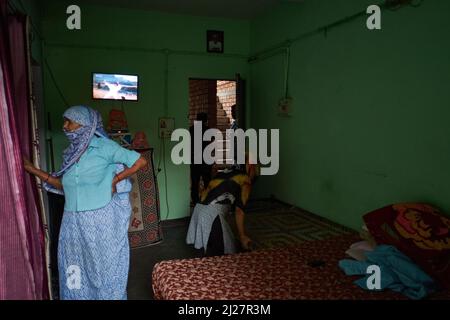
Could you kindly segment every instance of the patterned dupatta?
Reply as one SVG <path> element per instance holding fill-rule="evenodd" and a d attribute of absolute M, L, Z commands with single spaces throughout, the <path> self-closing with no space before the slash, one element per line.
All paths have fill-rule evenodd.
<path fill-rule="evenodd" d="M 87 149 L 94 135 L 109 138 L 103 127 L 103 122 L 99 112 L 87 106 L 73 106 L 64 112 L 63 117 L 82 125 L 80 128 L 72 132 L 64 131 L 71 143 L 63 152 L 63 163 L 60 170 L 51 174 L 54 177 L 60 177 L 78 161 Z M 47 191 L 63 195 L 64 192 L 55 188 L 48 183 L 44 183 L 44 187 Z M 117 185 L 117 191 L 127 192 L 129 188 L 124 188 L 128 181 L 124 180 Z M 121 172 L 125 167 L 120 163 L 117 168 L 116 172 Z"/>

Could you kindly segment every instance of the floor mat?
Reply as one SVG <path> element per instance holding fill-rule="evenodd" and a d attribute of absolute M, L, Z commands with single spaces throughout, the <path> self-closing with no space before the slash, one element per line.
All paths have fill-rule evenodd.
<path fill-rule="evenodd" d="M 344 234 L 354 233 L 354 231 L 323 218 L 305 211 L 301 209 L 278 202 L 269 200 L 253 202 L 246 215 L 246 227 L 248 235 L 252 238 L 255 249 L 278 247 L 301 243 L 305 241 L 320 240 Z"/>

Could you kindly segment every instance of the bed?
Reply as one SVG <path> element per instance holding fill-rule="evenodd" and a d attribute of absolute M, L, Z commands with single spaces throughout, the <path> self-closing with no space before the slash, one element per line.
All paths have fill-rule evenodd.
<path fill-rule="evenodd" d="M 323 240 L 305 242 L 289 247 L 268 249 L 245 253 L 215 257 L 162 261 L 155 265 L 152 275 L 152 285 L 155 299 L 170 300 L 251 300 L 284 299 L 359 299 L 372 300 L 376 299 L 403 300 L 408 298 L 392 291 L 374 292 L 366 291 L 351 283 L 358 278 L 346 276 L 338 267 L 338 261 L 346 257 L 344 253 L 352 243 L 361 240 L 357 234 L 348 234 Z M 450 299 L 450 291 L 444 291 L 430 295 L 429 299 Z"/>

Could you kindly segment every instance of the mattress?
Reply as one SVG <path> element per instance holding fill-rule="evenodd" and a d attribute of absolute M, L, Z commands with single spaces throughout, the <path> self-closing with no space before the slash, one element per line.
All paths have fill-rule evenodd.
<path fill-rule="evenodd" d="M 326 240 L 310 241 L 288 247 L 268 249 L 238 254 L 204 258 L 163 261 L 156 264 L 152 274 L 152 285 L 155 299 L 174 300 L 255 300 L 327 299 L 334 300 L 340 299 L 389 300 L 408 299 L 404 296 L 388 290 L 382 292 L 366 291 L 352 283 L 359 277 L 348 277 L 338 268 L 338 261 L 345 258 L 345 252 L 352 243 L 361 240 L 357 234 L 350 234 L 331 238 Z M 446 291 L 432 294 L 428 299 L 450 299 L 450 292 Z"/>

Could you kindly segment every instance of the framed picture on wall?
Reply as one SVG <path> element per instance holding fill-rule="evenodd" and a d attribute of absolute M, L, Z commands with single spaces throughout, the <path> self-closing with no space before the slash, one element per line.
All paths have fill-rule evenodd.
<path fill-rule="evenodd" d="M 223 53 L 224 51 L 224 33 L 223 31 L 209 30 L 207 32 L 207 52 L 218 53 Z"/>

